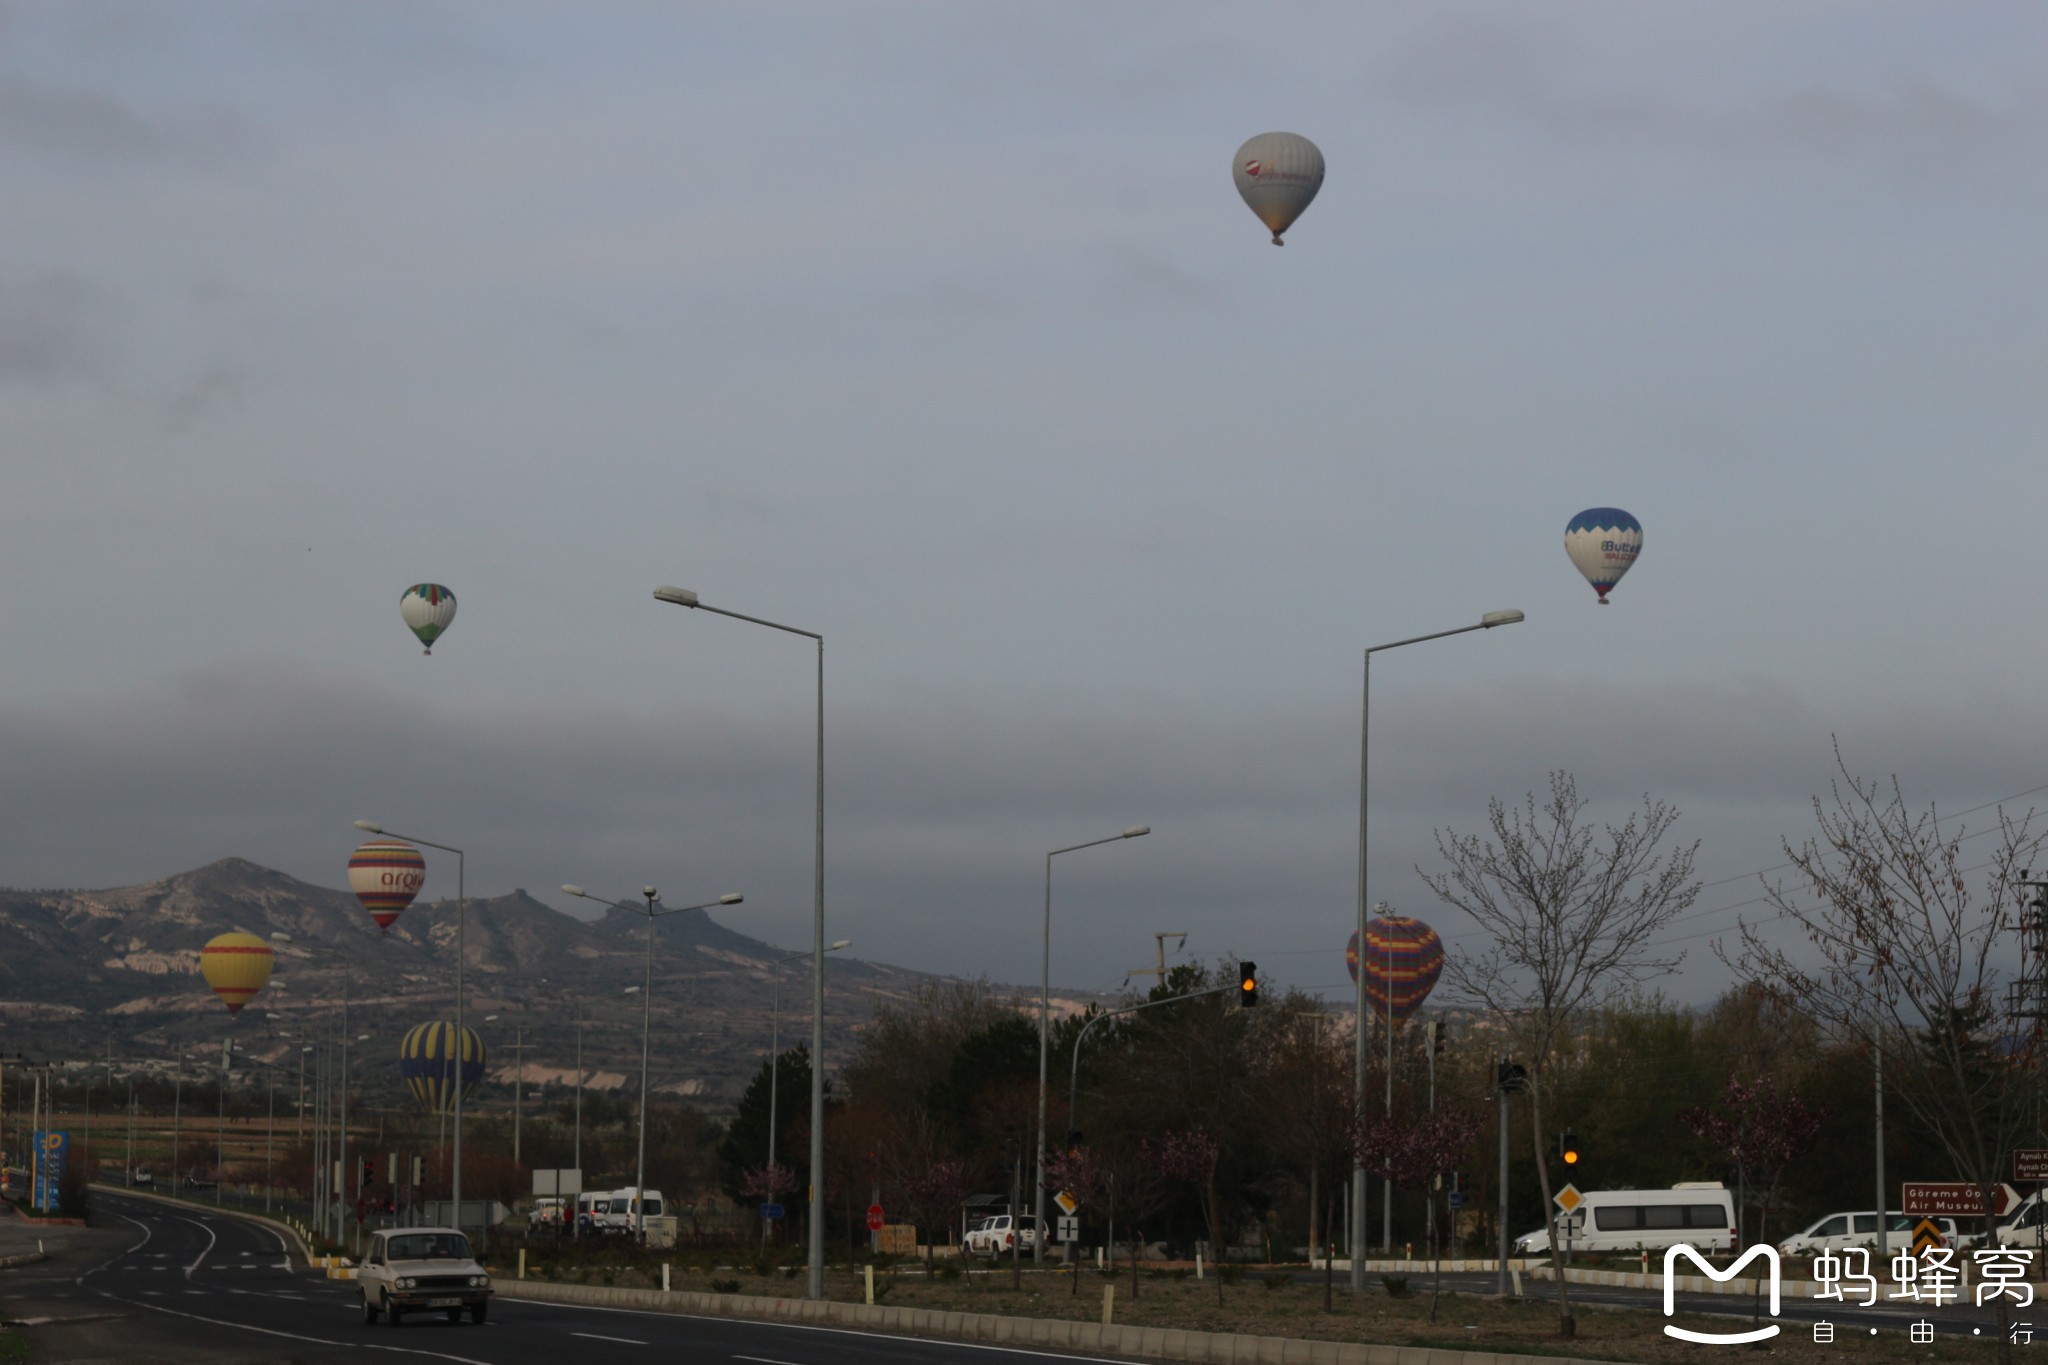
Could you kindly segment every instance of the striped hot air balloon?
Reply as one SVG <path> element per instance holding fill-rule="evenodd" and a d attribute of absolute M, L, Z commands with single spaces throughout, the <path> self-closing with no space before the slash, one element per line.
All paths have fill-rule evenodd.
<path fill-rule="evenodd" d="M 1241 197 L 1271 233 L 1273 245 L 1284 245 L 1283 235 L 1315 198 L 1326 175 L 1322 152 L 1309 139 L 1290 132 L 1268 132 L 1249 139 L 1239 148 L 1233 163 L 1233 178 Z"/>
<path fill-rule="evenodd" d="M 457 612 L 455 595 L 445 586 L 433 583 L 418 583 L 406 589 L 401 598 L 401 613 L 405 623 L 425 646 L 424 653 L 430 655 L 432 646 L 448 628 Z"/>
<path fill-rule="evenodd" d="M 275 955 L 270 944 L 256 935 L 242 931 L 232 931 L 217 936 L 206 944 L 200 955 L 201 972 L 208 985 L 227 1007 L 234 1015 L 259 992 L 272 976 Z"/>
<path fill-rule="evenodd" d="M 458 1074 L 464 1099 L 470 1098 L 485 1071 L 487 1050 L 475 1029 L 462 1028 L 463 1045 L 459 1064 L 455 1054 L 457 1030 L 452 1022 L 438 1020 L 413 1027 L 403 1037 L 400 1048 L 400 1073 L 411 1092 L 430 1113 L 451 1113 L 455 1103 L 455 1087 Z"/>
<path fill-rule="evenodd" d="M 1394 1023 L 1405 1022 L 1424 1002 L 1440 976 L 1444 960 L 1444 947 L 1435 931 L 1418 919 L 1387 914 L 1367 921 L 1366 989 L 1368 999 L 1381 1018 L 1387 1017 L 1390 998 Z M 1347 963 L 1353 982 L 1357 981 L 1359 968 L 1358 935 L 1354 932 L 1346 949 Z"/>
<path fill-rule="evenodd" d="M 1609 604 L 1607 595 L 1638 558 L 1643 542 L 1643 528 L 1634 516 L 1618 508 L 1597 507 L 1584 510 L 1569 521 L 1564 543 L 1569 557 L 1595 590 L 1601 605 Z"/>
<path fill-rule="evenodd" d="M 351 854 L 348 866 L 348 880 L 352 890 L 387 937 L 390 926 L 413 901 L 424 882 L 425 866 L 423 855 L 412 845 L 399 840 L 380 839 L 364 843 Z"/>

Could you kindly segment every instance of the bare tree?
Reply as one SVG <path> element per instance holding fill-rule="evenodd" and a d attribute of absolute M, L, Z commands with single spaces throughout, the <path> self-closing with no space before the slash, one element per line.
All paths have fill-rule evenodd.
<path fill-rule="evenodd" d="M 1673 806 L 1649 799 L 1620 826 L 1591 822 L 1570 773 L 1552 772 L 1549 797 L 1540 803 L 1532 792 L 1518 808 L 1491 800 L 1487 834 L 1466 836 L 1440 831 L 1436 842 L 1448 870 L 1435 875 L 1416 869 L 1439 898 L 1468 914 L 1491 945 L 1483 954 L 1448 957 L 1444 971 L 1457 991 L 1495 1016 L 1527 1057 L 1531 1127 L 1557 1285 L 1561 1336 L 1576 1335 L 1547 1165 L 1542 1103 L 1544 1074 L 1572 1044 L 1574 1020 L 1620 999 L 1648 979 L 1674 971 L 1680 958 L 1660 956 L 1652 942 L 1662 928 L 1692 905 L 1702 886 L 1692 875 L 1697 842 L 1658 851 L 1679 815 Z"/>
<path fill-rule="evenodd" d="M 2032 831 L 2033 812 L 2014 819 L 2000 809 L 1977 834 L 1929 809 L 1909 809 L 1898 781 L 1865 783 L 1847 772 L 1837 749 L 1838 776 L 1828 802 L 1813 801 L 1819 834 L 1785 850 L 1796 875 L 1793 887 L 1766 883 L 1770 907 L 1802 930 L 1813 951 L 1794 953 L 1768 940 L 1766 929 L 1744 923 L 1734 966 L 1817 1021 L 1829 1034 L 1878 1049 L 1885 1087 L 1949 1156 L 1957 1176 L 1979 1187 L 1988 1227 L 1994 1225 L 2001 1183 L 2013 1149 L 2034 1120 L 2043 1050 L 2043 1000 L 2018 985 L 2027 944 L 2020 884 L 2041 852 L 2043 836 Z M 2002 1357 L 2011 1355 L 2005 1299 L 1997 1299 Z M 1988 846 L 1964 848 L 1981 834 Z"/>

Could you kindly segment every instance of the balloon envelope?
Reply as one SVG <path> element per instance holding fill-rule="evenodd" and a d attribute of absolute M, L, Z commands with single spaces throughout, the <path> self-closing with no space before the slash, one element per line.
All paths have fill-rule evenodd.
<path fill-rule="evenodd" d="M 1307 138 L 1288 132 L 1268 132 L 1249 139 L 1238 149 L 1233 165 L 1233 177 L 1241 197 L 1272 234 L 1273 244 L 1282 246 L 1282 235 L 1316 197 L 1325 176 L 1322 152 Z"/>
<path fill-rule="evenodd" d="M 1593 587 L 1602 606 L 1607 604 L 1607 594 L 1635 562 L 1643 542 L 1642 526 L 1630 513 L 1617 508 L 1590 508 L 1574 516 L 1568 524 L 1564 545 L 1571 560 Z"/>
<path fill-rule="evenodd" d="M 270 944 L 256 935 L 241 931 L 233 931 L 216 936 L 205 945 L 200 956 L 201 972 L 208 985 L 234 1015 L 270 980 L 274 965 L 274 953 Z"/>
<path fill-rule="evenodd" d="M 1387 1016 L 1390 1000 L 1394 1023 L 1405 1022 L 1424 1002 L 1440 976 L 1445 954 L 1439 935 L 1423 921 L 1409 917 L 1387 916 L 1372 918 L 1367 924 L 1366 989 L 1369 1002 L 1382 1019 Z M 1358 978 L 1359 964 L 1358 936 L 1354 931 L 1347 946 L 1347 965 L 1354 983 Z"/>
<path fill-rule="evenodd" d="M 404 1035 L 400 1048 L 400 1073 L 411 1092 L 429 1112 L 444 1113 L 453 1111 L 458 1074 L 463 1098 L 470 1098 L 484 1073 L 487 1051 L 475 1029 L 462 1028 L 463 1045 L 459 1062 L 456 1056 L 456 1026 L 450 1021 L 436 1021 L 415 1026 Z"/>
<path fill-rule="evenodd" d="M 423 856 L 417 848 L 403 841 L 384 839 L 363 843 L 350 856 L 348 870 L 349 886 L 384 933 L 415 898 L 424 881 L 425 865 Z"/>
<path fill-rule="evenodd" d="M 456 598 L 446 586 L 432 583 L 419 583 L 406 589 L 401 598 L 401 613 L 406 625 L 426 647 L 424 653 L 431 655 L 431 647 L 447 629 L 456 614 Z"/>

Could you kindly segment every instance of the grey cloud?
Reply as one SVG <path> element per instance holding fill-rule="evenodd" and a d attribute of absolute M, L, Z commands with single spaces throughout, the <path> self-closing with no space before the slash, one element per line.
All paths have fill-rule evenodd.
<path fill-rule="evenodd" d="M 1761 95 L 1746 106 L 1715 107 L 1681 99 L 1652 88 L 1612 82 L 1604 89 L 1574 68 L 1581 54 L 1561 27 L 1519 17 L 1452 13 L 1438 16 L 1386 61 L 1387 88 L 1436 108 L 1493 111 L 1565 136 L 1584 147 L 1588 140 L 1637 139 L 1734 158 L 1793 157 L 1824 161 L 1872 159 L 1898 174 L 1948 170 L 2040 138 L 2042 109 L 2034 103 L 1999 109 L 1920 75 L 1897 75 L 1887 84 L 1860 92 L 1814 84 L 1775 95 Z"/>
<path fill-rule="evenodd" d="M 800 940 L 810 897 L 810 728 L 726 711 L 514 706 L 419 708 L 373 682 L 273 672 L 204 675 L 63 709 L 0 711 L 0 758 L 11 775 L 0 816 L 17 837 L 9 877 L 29 886 L 141 881 L 233 854 L 336 886 L 357 817 L 466 847 L 473 892 L 671 881 L 711 893 L 743 889 L 764 936 Z M 1030 979 L 1045 850 L 1144 821 L 1153 837 L 1062 861 L 1058 874 L 1056 971 L 1073 985 L 1113 984 L 1157 929 L 1190 929 L 1198 955 L 1267 952 L 1281 977 L 1329 987 L 1350 922 L 1356 829 L 1356 714 L 1349 710 L 1218 713 L 1129 699 L 1083 708 L 1080 697 L 1028 711 L 1014 698 L 919 698 L 828 713 L 828 887 L 835 924 L 869 957 L 924 969 Z M 1832 761 L 1820 707 L 1765 685 L 1691 688 L 1589 708 L 1581 688 L 1507 679 L 1460 691 L 1386 691 L 1374 722 L 1373 894 L 1428 919 L 1437 911 L 1411 869 L 1435 863 L 1434 830 L 1481 828 L 1487 799 L 1540 788 L 1549 767 L 1574 767 L 1600 815 L 1624 813 L 1645 790 L 1682 807 L 1681 834 L 1703 839 L 1702 875 L 1730 877 L 1776 861 L 1778 836 L 1802 837 Z M 1871 774 L 1899 769 L 1912 795 L 1956 807 L 2021 789 L 2034 775 L 2007 752 L 1997 713 L 1960 710 L 1931 724 L 1902 710 L 1855 720 L 1850 760 Z M 1755 886 L 1746 880 L 1712 892 L 1689 930 L 1729 927 Z M 1707 954 L 1694 954 L 1687 989 L 1710 996 L 1723 978 Z"/>
<path fill-rule="evenodd" d="M 131 321 L 129 311 L 96 283 L 72 273 L 51 271 L 30 277 L 0 276 L 0 385 L 110 381 L 122 349 L 121 336 Z"/>
<path fill-rule="evenodd" d="M 120 165 L 164 160 L 208 164 L 249 153 L 258 143 L 252 124 L 229 107 L 200 104 L 170 113 L 150 113 L 102 92 L 49 85 L 14 75 L 0 77 L 0 138 L 15 150 L 64 159 L 67 163 L 98 162 Z"/>

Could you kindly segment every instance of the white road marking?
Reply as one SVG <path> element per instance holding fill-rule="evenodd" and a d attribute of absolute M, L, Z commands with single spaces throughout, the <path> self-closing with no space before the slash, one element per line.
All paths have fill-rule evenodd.
<path fill-rule="evenodd" d="M 584 1332 L 571 1332 L 570 1335 L 580 1337 L 624 1344 L 645 1345 L 650 1343 L 634 1339 L 629 1339 Z"/>
<path fill-rule="evenodd" d="M 184 1274 L 189 1280 L 217 1243 L 217 1237 L 211 1228 L 206 1227 L 203 1223 L 187 1218 L 180 1219 L 200 1228 L 208 1237 L 207 1247 L 202 1250 L 192 1263 L 184 1268 Z"/>
<path fill-rule="evenodd" d="M 760 1362 L 760 1365 L 796 1365 L 798 1363 L 775 1360 L 770 1358 L 735 1355 L 732 1359 L 753 1362 Z"/>

